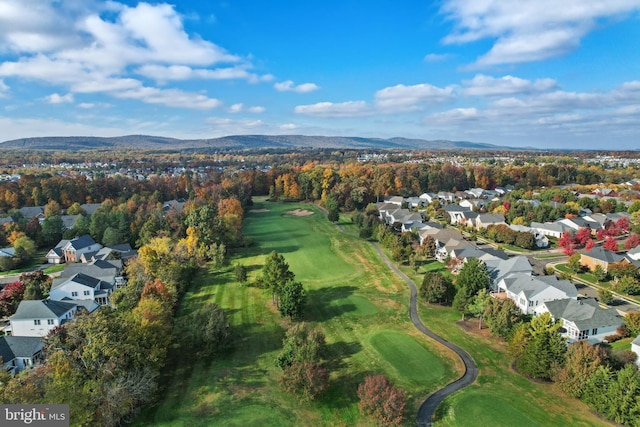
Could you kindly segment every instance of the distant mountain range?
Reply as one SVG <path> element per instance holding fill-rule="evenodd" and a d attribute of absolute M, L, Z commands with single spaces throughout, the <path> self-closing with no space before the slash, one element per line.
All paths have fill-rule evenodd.
<path fill-rule="evenodd" d="M 341 149 L 374 149 L 383 150 L 402 149 L 425 150 L 510 150 L 523 149 L 482 143 L 476 143 L 464 141 L 430 140 L 399 138 L 384 139 L 380 138 L 312 136 L 298 135 L 239 135 L 208 139 L 186 140 L 144 135 L 130 135 L 117 137 L 42 137 L 11 140 L 0 144 L 0 150 L 86 150 L 127 148 L 157 150 L 207 150 L 280 149 L 318 149 L 322 148 Z"/>

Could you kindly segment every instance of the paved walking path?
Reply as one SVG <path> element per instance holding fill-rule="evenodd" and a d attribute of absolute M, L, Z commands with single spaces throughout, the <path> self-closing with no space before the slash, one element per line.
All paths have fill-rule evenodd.
<path fill-rule="evenodd" d="M 391 270 L 395 272 L 409 287 L 411 292 L 410 303 L 410 317 L 415 327 L 424 334 L 455 352 L 463 361 L 465 368 L 465 372 L 462 377 L 435 392 L 426 399 L 422 404 L 419 409 L 417 417 L 417 425 L 422 427 L 431 426 L 431 421 L 436 409 L 445 398 L 457 391 L 473 383 L 477 377 L 478 373 L 478 369 L 472 357 L 465 351 L 459 347 L 447 341 L 430 330 L 425 326 L 419 317 L 417 307 L 417 300 L 418 292 L 415 283 L 395 266 L 382 251 L 376 243 L 371 242 L 375 249 Z"/>
<path fill-rule="evenodd" d="M 428 427 L 432 425 L 432 419 L 435 412 L 440 403 L 448 396 L 472 384 L 478 376 L 478 369 L 472 357 L 465 351 L 459 347 L 447 341 L 430 330 L 425 326 L 418 315 L 417 304 L 418 291 L 414 282 L 397 268 L 382 251 L 377 243 L 370 242 L 380 256 L 390 269 L 400 277 L 409 287 L 411 292 L 410 301 L 410 317 L 415 327 L 425 335 L 447 347 L 457 354 L 461 359 L 465 367 L 465 371 L 463 375 L 443 388 L 436 391 L 427 398 L 421 405 L 418 411 L 416 421 L 416 425 L 420 427 Z M 355 235 L 346 231 L 341 224 L 337 224 L 338 228 L 346 234 Z"/>

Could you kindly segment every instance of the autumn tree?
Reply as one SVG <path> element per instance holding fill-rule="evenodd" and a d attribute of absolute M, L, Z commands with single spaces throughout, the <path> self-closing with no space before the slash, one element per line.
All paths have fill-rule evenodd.
<path fill-rule="evenodd" d="M 52 282 L 52 278 L 41 270 L 37 270 L 35 271 L 21 274 L 20 281 L 25 285 L 24 298 L 26 300 L 40 300 L 48 297 Z"/>
<path fill-rule="evenodd" d="M 612 237 L 606 237 L 603 246 L 603 248 L 611 251 L 614 252 L 618 251 L 618 242 Z"/>
<path fill-rule="evenodd" d="M 283 348 L 276 360 L 276 364 L 283 370 L 283 375 L 279 378 L 279 382 L 287 392 L 297 394 L 306 400 L 312 400 L 317 398 L 321 392 L 328 388 L 329 373 L 323 363 L 327 353 L 324 334 L 318 328 L 313 328 L 303 322 L 292 325 L 287 331 L 283 343 Z"/>
<path fill-rule="evenodd" d="M 14 314 L 19 304 L 23 299 L 25 291 L 25 284 L 20 281 L 16 281 L 8 284 L 0 291 L 0 317 L 7 317 Z"/>
<path fill-rule="evenodd" d="M 388 426 L 401 425 L 404 420 L 404 411 L 406 404 L 406 399 L 404 391 L 392 385 L 386 376 L 382 375 L 364 377 L 365 381 L 359 385 L 357 393 L 359 400 L 358 406 L 362 414 L 369 416 L 374 419 L 377 424 Z"/>
<path fill-rule="evenodd" d="M 558 383 L 561 389 L 570 396 L 576 398 L 581 398 L 586 388 L 587 383 L 597 368 L 604 365 L 607 361 L 607 355 L 605 350 L 599 345 L 592 345 L 587 341 L 577 341 L 568 346 L 564 366 L 560 367 L 554 375 L 554 381 Z"/>
<path fill-rule="evenodd" d="M 567 266 L 572 272 L 577 273 L 580 271 L 582 267 L 581 262 L 581 256 L 579 253 L 575 253 L 569 257 L 567 264 Z"/>
<path fill-rule="evenodd" d="M 486 305 L 484 313 L 484 319 L 490 330 L 493 335 L 505 338 L 509 337 L 515 326 L 522 322 L 523 316 L 520 310 L 512 299 L 506 298 L 507 299 L 491 298 Z"/>
<path fill-rule="evenodd" d="M 451 303 L 455 294 L 455 288 L 450 279 L 440 273 L 434 272 L 427 272 L 423 278 L 422 284 L 420 288 L 420 296 L 427 302 L 444 304 Z"/>
<path fill-rule="evenodd" d="M 637 233 L 636 235 L 635 233 L 630 235 L 627 239 L 624 244 L 624 246 L 626 250 L 630 250 L 640 245 L 640 238 Z"/>
<path fill-rule="evenodd" d="M 591 231 L 592 230 L 587 227 L 581 227 L 576 233 L 574 237 L 574 239 L 575 243 L 581 246 L 585 246 L 590 239 L 591 237 Z"/>
<path fill-rule="evenodd" d="M 609 290 L 604 288 L 600 288 L 598 291 L 598 298 L 600 302 L 607 305 L 612 303 L 614 298 L 613 293 Z"/>

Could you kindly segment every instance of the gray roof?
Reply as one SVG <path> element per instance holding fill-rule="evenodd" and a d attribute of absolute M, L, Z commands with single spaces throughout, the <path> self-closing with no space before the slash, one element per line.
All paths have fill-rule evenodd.
<path fill-rule="evenodd" d="M 541 230 L 547 230 L 561 233 L 566 230 L 570 230 L 571 228 L 564 224 L 555 222 L 553 223 L 546 222 L 548 223 L 531 222 L 530 227 Z"/>
<path fill-rule="evenodd" d="M 464 207 L 457 204 L 450 204 L 444 206 L 444 210 L 447 212 L 468 212 L 472 210 L 468 207 Z"/>
<path fill-rule="evenodd" d="M 75 223 L 80 215 L 62 215 L 61 217 L 63 224 L 65 228 L 70 229 L 75 225 Z"/>
<path fill-rule="evenodd" d="M 9 216 L 7 217 L 1 217 L 0 220 L 0 225 L 2 225 L 15 222 L 15 218 L 11 217 L 13 216 Z"/>
<path fill-rule="evenodd" d="M 621 261 L 625 257 L 608 250 L 601 247 L 595 247 L 587 253 L 581 256 L 587 256 L 592 258 L 610 263 L 616 263 Z"/>
<path fill-rule="evenodd" d="M 531 275 L 532 267 L 529 259 L 525 256 L 517 256 L 507 259 L 497 259 L 485 261 L 490 276 L 496 284 L 503 278 L 513 274 L 520 273 Z"/>
<path fill-rule="evenodd" d="M 485 224 L 493 224 L 498 223 L 505 222 L 505 218 L 503 214 L 499 213 L 498 214 L 484 213 L 485 214 L 480 214 L 477 219 L 477 221 L 480 221 Z"/>
<path fill-rule="evenodd" d="M 91 288 L 95 289 L 103 282 L 99 279 L 82 273 L 78 273 L 70 277 L 66 277 L 61 280 L 54 280 L 51 289 L 56 289 L 65 284 L 71 282 L 77 283 Z"/>
<path fill-rule="evenodd" d="M 567 280 L 559 280 L 554 276 L 532 276 L 524 274 L 517 274 L 505 278 L 504 282 L 508 290 L 514 294 L 518 294 L 522 291 L 528 299 L 541 292 L 550 286 L 562 291 L 569 298 L 577 298 L 577 290 L 573 284 Z"/>
<path fill-rule="evenodd" d="M 93 238 L 89 235 L 83 235 L 70 240 L 69 242 L 76 250 L 88 247 L 92 245 L 95 245 L 96 243 Z"/>
<path fill-rule="evenodd" d="M 90 204 L 82 204 L 81 207 L 85 212 L 89 215 L 93 214 L 101 205 L 101 203 L 94 203 Z"/>
<path fill-rule="evenodd" d="M 23 207 L 19 209 L 19 211 L 22 215 L 25 218 L 30 219 L 38 216 L 39 215 L 44 214 L 44 206 L 33 206 L 31 207 Z"/>
<path fill-rule="evenodd" d="M 0 349 L 6 345 L 14 357 L 23 358 L 30 358 L 37 353 L 41 351 L 44 345 L 40 337 L 10 336 L 0 337 Z M 2 359 L 6 362 L 12 359 L 5 359 L 4 354 Z"/>
<path fill-rule="evenodd" d="M 581 299 L 582 300 L 566 299 L 544 302 L 547 308 L 554 318 L 561 318 L 565 320 L 573 322 L 580 331 L 584 330 L 610 326 L 618 326 L 624 323 L 623 319 L 614 308 L 605 309 L 600 307 L 595 299 L 591 298 Z"/>
<path fill-rule="evenodd" d="M 63 315 L 76 306 L 74 304 L 47 299 L 45 300 L 25 300 L 21 301 L 15 314 L 10 318 L 13 320 L 39 319 L 55 317 L 57 318 Z"/>
<path fill-rule="evenodd" d="M 65 283 L 75 276 L 79 274 L 93 278 L 95 280 L 100 280 L 108 283 L 112 283 L 115 281 L 115 277 L 119 274 L 120 267 L 122 264 L 121 260 L 114 260 L 112 261 L 96 261 L 96 263 L 76 263 L 67 265 L 57 278 L 53 279 L 52 289 L 54 289 Z"/>
<path fill-rule="evenodd" d="M 632 342 L 632 344 L 634 344 L 640 346 L 640 335 L 638 335 Z"/>

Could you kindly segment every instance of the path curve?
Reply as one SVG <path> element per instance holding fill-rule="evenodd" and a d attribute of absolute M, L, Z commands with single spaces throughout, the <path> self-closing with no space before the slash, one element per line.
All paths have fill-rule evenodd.
<path fill-rule="evenodd" d="M 422 427 L 431 426 L 431 421 L 436 409 L 443 400 L 450 395 L 472 384 L 478 376 L 478 368 L 473 359 L 466 351 L 437 335 L 425 326 L 418 315 L 417 304 L 418 291 L 414 282 L 396 267 L 382 251 L 376 243 L 370 242 L 390 269 L 396 273 L 409 287 L 411 292 L 410 303 L 410 318 L 417 329 L 427 336 L 447 347 L 457 354 L 461 359 L 465 367 L 465 372 L 460 378 L 435 392 L 428 397 L 421 405 L 418 411 L 416 422 L 418 426 Z"/>

